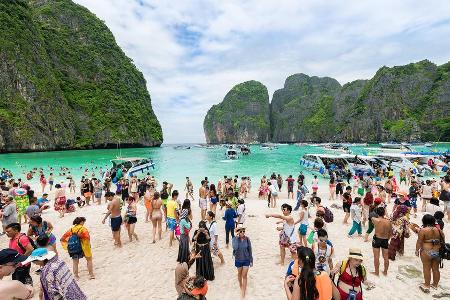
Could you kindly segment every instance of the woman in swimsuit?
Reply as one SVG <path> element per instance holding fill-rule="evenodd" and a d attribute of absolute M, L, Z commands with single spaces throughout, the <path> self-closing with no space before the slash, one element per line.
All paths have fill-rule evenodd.
<path fill-rule="evenodd" d="M 385 184 L 384 189 L 385 187 L 385 191 L 387 195 L 387 200 L 389 204 L 391 201 L 391 195 L 393 192 L 393 185 L 391 177 L 389 177 Z"/>
<path fill-rule="evenodd" d="M 153 243 L 155 243 L 156 232 L 158 227 L 158 237 L 160 241 L 161 239 L 162 229 L 161 225 L 162 219 L 162 214 L 161 207 L 163 203 L 158 192 L 155 192 L 153 196 L 152 202 L 150 210 L 150 217 L 152 222 L 153 230 Z"/>
<path fill-rule="evenodd" d="M 132 242 L 134 236 L 134 238 L 138 241 L 138 237 L 136 233 L 134 232 L 135 230 L 135 226 L 137 222 L 137 216 L 136 218 L 137 210 L 136 201 L 134 197 L 130 196 L 127 200 L 128 206 L 127 205 L 126 216 L 126 220 L 125 225 L 127 229 L 130 242 Z"/>
<path fill-rule="evenodd" d="M 214 212 L 214 215 L 216 212 L 216 208 L 218 200 L 218 197 L 215 185 L 213 184 L 211 184 L 209 190 L 210 207 L 210 211 Z"/>
<path fill-rule="evenodd" d="M 439 251 L 441 243 L 445 243 L 445 237 L 443 232 L 439 229 L 435 227 L 435 217 L 429 214 L 425 214 L 422 219 L 423 228 L 418 233 L 418 239 L 416 245 L 416 256 L 420 256 L 423 266 L 424 283 L 420 284 L 419 287 L 424 293 L 430 293 L 430 288 L 437 289 L 440 278 L 439 264 L 440 260 Z M 431 275 L 433 275 L 433 282 L 431 285 Z"/>
<path fill-rule="evenodd" d="M 149 222 L 149 218 L 151 215 L 151 206 L 153 198 L 154 190 L 154 189 L 151 185 L 147 185 L 146 187 L 146 191 L 144 195 L 144 204 L 146 208 L 145 222 L 147 223 Z"/>
<path fill-rule="evenodd" d="M 331 176 L 330 175 L 329 186 L 329 199 L 333 201 L 335 198 L 336 184 L 334 174 L 333 172 Z"/>

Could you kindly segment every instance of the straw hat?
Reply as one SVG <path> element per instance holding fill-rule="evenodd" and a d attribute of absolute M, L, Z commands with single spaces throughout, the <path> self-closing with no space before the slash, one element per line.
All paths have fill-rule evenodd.
<path fill-rule="evenodd" d="M 240 230 L 244 230 L 247 228 L 242 224 L 238 224 L 235 230 L 237 232 L 239 232 Z"/>
<path fill-rule="evenodd" d="M 362 249 L 356 248 L 351 248 L 350 247 L 349 252 L 348 258 L 352 258 L 360 260 L 363 260 L 363 256 L 361 250 Z"/>
<path fill-rule="evenodd" d="M 407 197 L 407 195 L 408 195 L 406 191 L 399 191 L 398 190 L 397 195 L 401 195 L 402 196 Z"/>

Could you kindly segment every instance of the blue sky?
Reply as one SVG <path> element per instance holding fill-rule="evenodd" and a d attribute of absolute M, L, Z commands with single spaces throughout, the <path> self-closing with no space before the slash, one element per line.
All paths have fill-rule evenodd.
<path fill-rule="evenodd" d="M 217 0 L 167 1 L 141 0 L 74 0 L 89 9 L 105 22 L 126 54 L 130 57 L 145 76 L 155 112 L 162 125 L 165 143 L 204 142 L 203 119 L 209 107 L 220 102 L 228 91 L 236 84 L 249 80 L 259 80 L 267 86 L 270 94 L 282 87 L 287 76 L 296 73 L 334 77 L 342 84 L 353 80 L 371 78 L 382 65 L 393 66 L 426 59 L 441 64 L 450 60 L 450 6 L 447 1 L 394 1 L 388 0 L 368 1 L 352 0 L 347 1 L 235 0 L 221 1 Z"/>

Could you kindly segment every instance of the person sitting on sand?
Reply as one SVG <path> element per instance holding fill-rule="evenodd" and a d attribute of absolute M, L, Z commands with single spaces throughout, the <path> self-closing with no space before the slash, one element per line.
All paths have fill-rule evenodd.
<path fill-rule="evenodd" d="M 380 261 L 379 263 L 380 253 L 380 247 L 384 262 L 384 268 L 383 273 L 386 277 L 388 271 L 389 263 L 388 250 L 389 244 L 389 240 L 391 236 L 392 232 L 392 225 L 390 220 L 385 217 L 385 208 L 381 207 L 377 207 L 375 211 L 377 217 L 372 217 L 371 220 L 375 229 L 375 233 L 373 237 L 372 245 L 374 257 L 374 264 L 375 270 L 373 273 L 374 275 L 379 276 L 379 269 Z"/>
<path fill-rule="evenodd" d="M 102 221 L 103 225 L 108 217 L 110 217 L 110 222 L 112 233 L 114 240 L 114 245 L 118 247 L 122 247 L 121 239 L 120 236 L 120 232 L 122 223 L 121 208 L 121 203 L 120 198 L 115 196 L 116 195 L 112 192 L 105 193 L 105 197 L 109 202 L 107 207 L 108 211 Z"/>
<path fill-rule="evenodd" d="M 418 232 L 418 239 L 416 243 L 416 250 L 415 254 L 421 259 L 423 266 L 424 283 L 420 284 L 419 287 L 424 293 L 430 293 L 430 288 L 437 289 L 439 284 L 440 276 L 439 266 L 440 262 L 440 254 L 439 252 L 441 245 L 445 243 L 445 236 L 442 230 L 435 227 L 436 220 L 431 214 L 425 214 L 422 219 L 422 227 Z M 431 284 L 431 277 L 433 277 L 433 283 Z"/>
<path fill-rule="evenodd" d="M 187 262 L 184 262 L 178 263 L 175 269 L 175 288 L 177 292 L 178 296 L 185 295 L 190 295 L 191 291 L 186 287 L 186 283 L 188 282 L 191 277 L 189 275 L 189 270 L 192 265 L 195 261 L 196 259 L 200 258 L 200 254 L 196 253 L 192 251 L 189 258 Z"/>
<path fill-rule="evenodd" d="M 73 261 L 73 271 L 75 278 L 79 279 L 78 265 L 79 267 L 79 259 L 84 258 L 86 259 L 88 271 L 91 279 L 95 278 L 93 271 L 93 263 L 91 246 L 90 241 L 90 235 L 88 229 L 84 225 L 87 220 L 83 217 L 76 217 L 73 222 L 73 227 L 66 232 L 64 234 L 60 239 L 63 249 L 68 250 L 69 254 Z M 76 253 L 71 251 L 77 247 L 73 247 L 74 243 L 77 243 L 71 236 L 76 235 L 79 242 L 80 250 Z"/>
<path fill-rule="evenodd" d="M 287 299 L 292 300 L 315 299 L 319 300 L 332 299 L 339 299 L 339 292 L 326 272 L 316 270 L 315 265 L 316 259 L 314 253 L 310 248 L 304 247 L 298 247 L 298 263 L 301 270 L 298 276 L 291 275 L 286 277 L 284 285 Z M 292 283 L 293 287 L 292 293 L 289 287 Z"/>
<path fill-rule="evenodd" d="M 284 266 L 285 254 L 285 249 L 288 248 L 293 252 L 297 251 L 296 250 L 296 242 L 295 227 L 295 223 L 294 219 L 291 214 L 292 210 L 292 206 L 288 204 L 284 203 L 281 207 L 282 211 L 282 214 L 266 214 L 266 219 L 271 217 L 280 219 L 282 220 L 276 223 L 283 223 L 283 227 L 277 227 L 277 230 L 280 231 L 279 237 L 280 257 L 280 264 Z M 293 246 L 291 249 L 291 245 Z"/>
<path fill-rule="evenodd" d="M 368 281 L 367 278 L 366 268 L 363 265 L 363 256 L 361 250 L 356 248 L 350 248 L 349 251 L 348 259 L 337 263 L 331 273 L 333 277 L 337 275 L 338 277 L 337 284 L 337 288 L 340 295 L 340 299 L 349 299 L 362 300 L 362 284 L 364 284 L 368 290 L 372 289 L 374 288 L 374 284 Z"/>

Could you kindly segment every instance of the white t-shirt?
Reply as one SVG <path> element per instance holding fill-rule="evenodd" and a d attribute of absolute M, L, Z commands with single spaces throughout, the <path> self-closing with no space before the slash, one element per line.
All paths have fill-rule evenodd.
<path fill-rule="evenodd" d="M 272 195 L 277 196 L 278 192 L 277 186 L 273 185 L 271 185 L 270 184 L 269 189 Z"/>
<path fill-rule="evenodd" d="M 276 179 L 271 179 L 270 182 L 272 186 L 278 187 L 278 183 Z"/>
<path fill-rule="evenodd" d="M 217 222 L 215 221 L 211 222 L 213 223 L 208 223 L 209 234 L 211 239 L 210 242 L 210 246 L 213 246 L 216 238 L 215 236 L 218 235 L 217 228 Z M 218 240 L 218 237 L 217 238 Z"/>
<path fill-rule="evenodd" d="M 245 222 L 246 216 L 246 211 L 245 204 L 239 204 L 238 209 L 237 207 L 237 211 L 238 219 L 237 217 L 238 222 L 243 224 Z M 239 217 L 240 215 L 240 219 Z"/>

